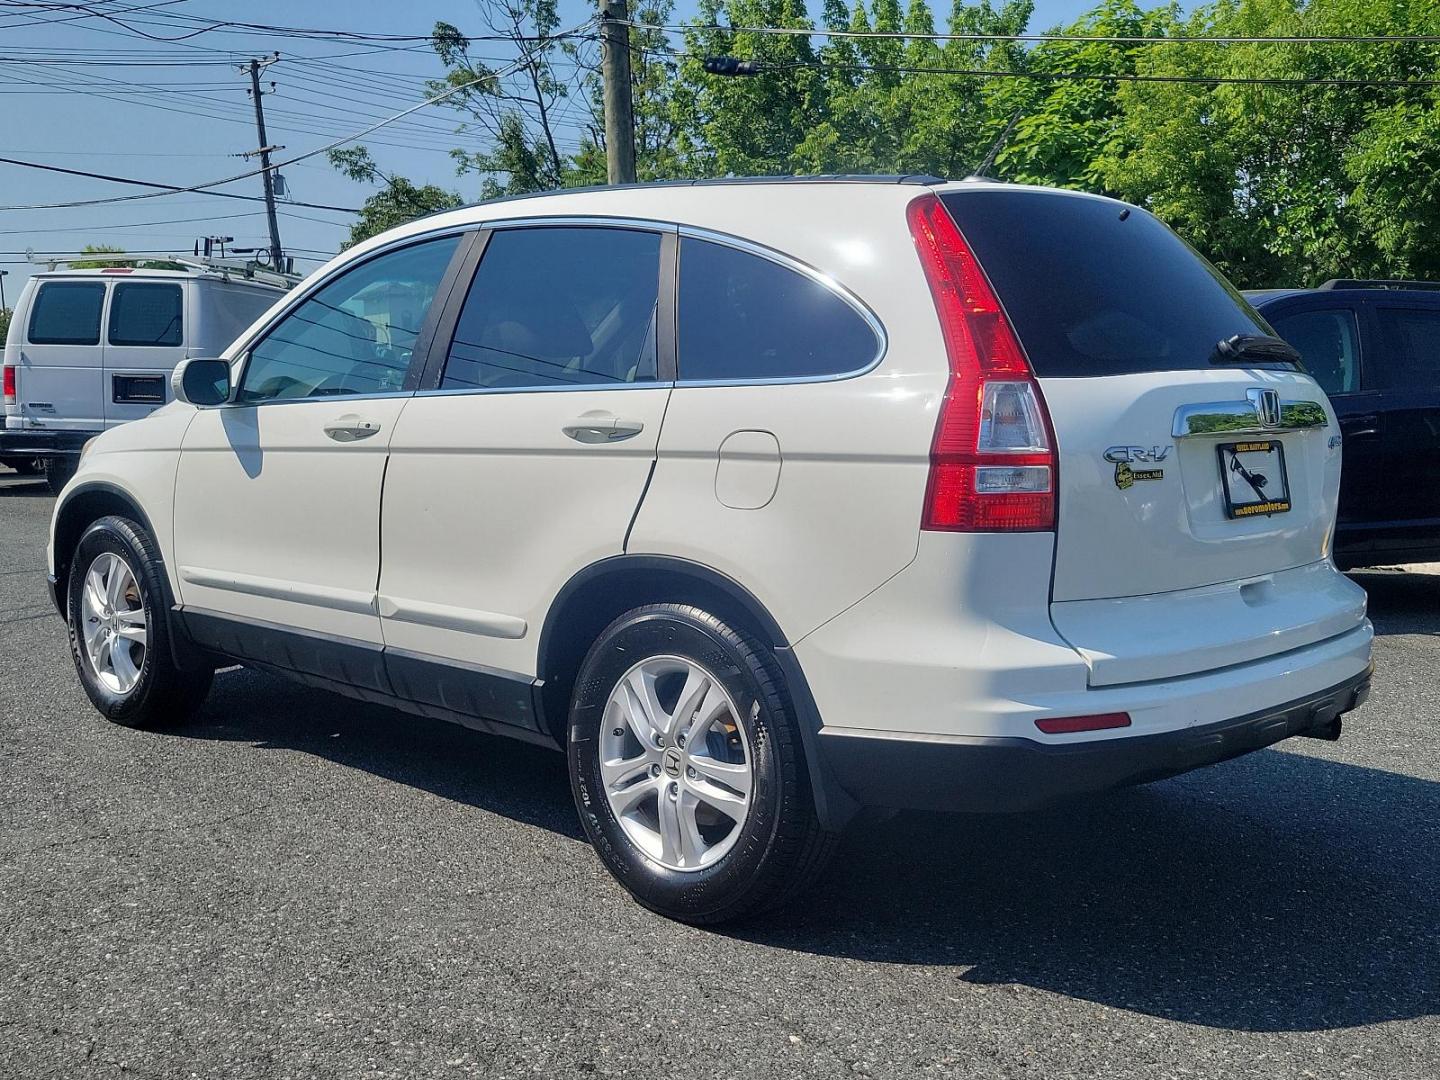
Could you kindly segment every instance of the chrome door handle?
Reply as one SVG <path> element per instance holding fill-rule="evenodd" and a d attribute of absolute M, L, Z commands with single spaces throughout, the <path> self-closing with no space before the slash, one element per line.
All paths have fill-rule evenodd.
<path fill-rule="evenodd" d="M 590 415 L 580 417 L 564 425 L 561 430 L 567 436 L 579 442 L 590 444 L 613 442 L 631 438 L 645 429 L 643 421 L 603 415 Z"/>
<path fill-rule="evenodd" d="M 345 443 L 358 441 L 371 437 L 380 430 L 381 424 L 377 421 L 352 415 L 347 415 L 328 422 L 324 426 L 323 430 L 328 437 L 335 441 Z"/>

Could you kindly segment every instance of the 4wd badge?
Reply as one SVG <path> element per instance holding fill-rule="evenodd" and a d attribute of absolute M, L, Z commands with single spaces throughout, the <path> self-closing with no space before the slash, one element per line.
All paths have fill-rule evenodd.
<path fill-rule="evenodd" d="M 1121 462 L 1115 465 L 1114 481 L 1117 488 L 1122 491 L 1131 488 L 1136 481 L 1150 481 L 1163 479 L 1163 469 L 1134 469 L 1129 463 Z"/>

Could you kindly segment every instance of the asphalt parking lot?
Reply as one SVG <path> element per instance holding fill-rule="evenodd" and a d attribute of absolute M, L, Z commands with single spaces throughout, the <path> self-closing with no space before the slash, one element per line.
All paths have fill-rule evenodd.
<path fill-rule="evenodd" d="M 102 722 L 81 693 L 42 581 L 50 499 L 43 486 L 0 472 L 0 1077 L 334 1077 L 703 1076 L 710 1080 L 823 1076 L 1435 1078 L 1440 1068 L 1440 568 L 1361 573 L 1378 631 L 1376 691 L 1337 744 L 1300 740 L 1188 776 L 1038 815 L 984 820 L 914 814 L 856 825 L 817 891 L 795 911 L 720 933 L 669 924 L 628 901 L 581 839 L 560 756 L 236 670 L 221 676 L 199 721 L 168 733 L 134 732 Z"/>

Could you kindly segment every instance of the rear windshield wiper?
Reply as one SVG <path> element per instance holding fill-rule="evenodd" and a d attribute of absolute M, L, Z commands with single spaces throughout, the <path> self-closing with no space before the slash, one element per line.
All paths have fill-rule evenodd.
<path fill-rule="evenodd" d="M 1217 343 L 1210 357 L 1210 364 L 1243 364 L 1282 363 L 1297 365 L 1301 364 L 1301 354 L 1286 342 L 1276 337 L 1260 334 L 1236 334 Z"/>

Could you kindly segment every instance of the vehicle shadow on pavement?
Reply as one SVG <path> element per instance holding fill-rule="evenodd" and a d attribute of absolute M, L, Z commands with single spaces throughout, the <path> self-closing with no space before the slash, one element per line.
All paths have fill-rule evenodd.
<path fill-rule="evenodd" d="M 896 964 L 955 966 L 957 977 L 972 984 L 1039 988 L 1117 1008 L 1210 1027 L 1256 1031 L 1313 1031 L 1440 1014 L 1440 783 L 1269 749 L 1176 780 L 1075 803 L 1053 812 L 994 818 L 915 814 L 853 826 L 829 871 L 803 905 L 737 935 L 773 947 Z"/>
<path fill-rule="evenodd" d="M 50 497 L 50 492 L 44 479 L 22 478 L 0 473 L 0 499 L 9 498 L 35 498 Z"/>
<path fill-rule="evenodd" d="M 585 840 L 571 799 L 565 758 L 555 751 L 366 703 L 245 669 L 220 673 L 199 717 L 171 733 L 175 737 L 249 742 L 259 747 L 300 751 L 581 841 Z"/>
<path fill-rule="evenodd" d="M 1366 590 L 1370 599 L 1369 614 L 1378 635 L 1397 634 L 1440 634 L 1440 573 L 1370 570 L 1350 572 L 1349 577 Z"/>
<path fill-rule="evenodd" d="M 1210 1027 L 1256 1031 L 1313 1031 L 1440 1013 L 1440 783 L 1282 750 L 1268 750 L 1163 783 L 1076 802 L 1044 814 L 986 817 L 916 814 L 856 821 L 817 888 L 789 909 L 715 932 L 773 948 L 876 962 L 940 968 L 971 984 L 1038 988 L 1112 1007 Z M 350 700 L 246 671 L 222 674 L 202 715 L 175 737 L 242 741 L 307 753 L 581 841 L 562 757 L 551 751 Z"/>

